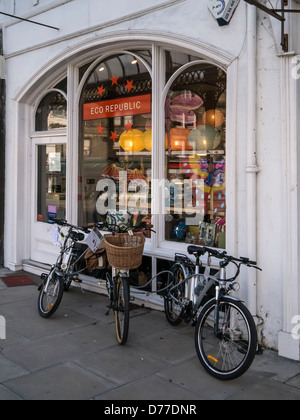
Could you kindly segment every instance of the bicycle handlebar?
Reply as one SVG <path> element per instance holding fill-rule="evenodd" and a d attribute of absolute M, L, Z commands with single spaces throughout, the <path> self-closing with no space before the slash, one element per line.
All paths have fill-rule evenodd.
<path fill-rule="evenodd" d="M 84 226 L 80 227 L 70 224 L 65 220 L 63 219 L 49 218 L 50 221 L 55 223 L 60 226 L 65 226 L 88 233 L 95 227 L 99 229 L 107 228 L 109 231 L 117 233 L 126 233 L 131 230 L 135 232 L 141 230 L 148 230 L 153 232 L 156 233 L 153 229 L 151 229 L 150 225 L 145 222 L 141 222 L 138 226 L 125 228 L 121 229 L 118 225 L 114 224 L 109 224 L 105 221 L 101 222 L 97 222 L 96 224 L 88 226 Z"/>
<path fill-rule="evenodd" d="M 231 262 L 242 264 L 259 270 L 262 271 L 258 266 L 257 268 L 257 263 L 256 261 L 252 261 L 248 258 L 246 257 L 242 257 L 238 258 L 231 256 L 228 255 L 226 251 L 218 251 L 218 250 L 206 247 L 194 247 L 196 248 L 191 247 L 191 254 L 205 255 L 207 253 L 211 256 L 224 261 L 219 264 L 224 266 L 226 266 Z"/>
<path fill-rule="evenodd" d="M 86 233 L 89 233 L 91 229 L 91 227 L 87 226 L 81 226 L 81 227 L 70 224 L 65 220 L 63 219 L 49 218 L 49 221 L 53 222 L 58 225 L 64 227 L 64 226 L 67 227 L 77 230 L 79 230 Z"/>

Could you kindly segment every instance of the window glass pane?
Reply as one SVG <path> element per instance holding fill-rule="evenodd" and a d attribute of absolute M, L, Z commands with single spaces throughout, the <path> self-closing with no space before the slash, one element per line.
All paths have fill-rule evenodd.
<path fill-rule="evenodd" d="M 55 86 L 54 87 L 54 88 L 62 91 L 66 93 L 67 93 L 67 84 L 68 80 L 67 77 L 61 81 Z"/>
<path fill-rule="evenodd" d="M 38 107 L 36 112 L 35 127 L 35 131 L 50 131 L 57 130 L 66 129 L 67 125 L 67 102 L 64 96 L 60 93 L 55 91 L 48 94 L 43 98 Z"/>
<path fill-rule="evenodd" d="M 66 145 L 44 145 L 42 146 L 38 146 L 38 178 L 37 183 L 38 187 L 37 198 L 37 221 L 47 223 L 49 218 L 50 217 L 66 219 Z"/>
<path fill-rule="evenodd" d="M 166 154 L 166 172 L 167 176 L 165 201 L 166 207 L 166 240 L 225 248 L 226 214 L 226 185 L 225 181 L 226 167 L 226 138 L 225 133 L 226 111 L 226 75 L 223 70 L 212 65 L 203 63 L 189 68 L 180 74 L 171 87 L 166 103 L 166 128 L 168 140 L 168 150 Z"/>
<path fill-rule="evenodd" d="M 152 148 L 151 111 L 151 97 L 152 87 L 150 74 L 140 60 L 129 53 L 111 57 L 98 64 L 89 76 L 82 92 L 80 107 L 81 115 L 79 147 L 79 224 L 93 223 L 101 219 L 101 215 L 116 219 L 119 224 L 128 224 L 131 219 L 151 219 L 151 152 Z"/>
<path fill-rule="evenodd" d="M 185 53 L 171 51 L 167 51 L 166 54 L 166 80 L 168 81 L 172 75 L 184 65 L 189 63 L 193 61 L 199 60 L 199 58 L 194 56 L 189 55 Z"/>

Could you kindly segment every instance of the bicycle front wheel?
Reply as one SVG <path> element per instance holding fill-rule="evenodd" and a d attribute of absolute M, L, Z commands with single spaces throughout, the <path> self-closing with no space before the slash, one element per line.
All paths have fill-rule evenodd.
<path fill-rule="evenodd" d="M 230 380 L 238 378 L 246 372 L 250 367 L 256 355 L 257 343 L 257 333 L 255 324 L 250 312 L 242 303 L 228 297 L 220 301 L 219 308 L 219 319 L 218 332 L 215 327 L 217 307 L 215 300 L 208 302 L 203 308 L 198 318 L 195 335 L 195 342 L 197 354 L 202 365 L 211 375 L 220 380 Z"/>
<path fill-rule="evenodd" d="M 117 338 L 119 345 L 125 345 L 128 339 L 129 325 L 130 310 L 129 306 L 130 302 L 129 281 L 128 279 L 120 276 L 118 276 L 115 286 L 115 319 Z"/>
<path fill-rule="evenodd" d="M 38 308 L 40 316 L 44 318 L 48 318 L 54 314 L 58 308 L 61 302 L 63 294 L 63 281 L 60 277 L 56 275 L 56 274 L 53 268 L 49 274 L 48 278 L 41 287 L 41 288 L 38 300 Z"/>

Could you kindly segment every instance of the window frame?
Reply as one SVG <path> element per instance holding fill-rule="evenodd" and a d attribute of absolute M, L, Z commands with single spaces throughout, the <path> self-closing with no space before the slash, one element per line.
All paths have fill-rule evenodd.
<path fill-rule="evenodd" d="M 160 111 L 164 114 L 163 121 L 163 130 L 161 126 L 161 129 L 159 145 L 161 146 L 160 152 L 158 155 L 160 160 L 158 165 L 165 170 L 165 153 L 162 153 L 162 139 L 165 134 L 165 124 L 166 124 L 164 108 L 168 93 L 172 85 L 179 75 L 186 70 L 191 67 L 198 65 L 204 64 L 208 64 L 212 65 L 221 69 L 227 74 L 227 69 L 220 65 L 218 65 L 212 61 L 203 59 L 192 61 L 184 65 L 177 70 L 172 75 L 169 79 L 165 85 L 161 98 L 161 102 L 163 105 L 163 109 Z M 187 248 L 189 245 L 182 242 L 175 242 L 166 240 L 165 222 L 161 216 L 159 231 L 159 246 L 158 248 L 161 252 L 166 253 L 170 247 L 170 245 L 175 252 L 187 252 Z M 165 203 L 164 189 L 161 189 L 160 193 L 160 197 L 161 203 Z M 228 76 L 227 79 L 227 84 L 226 91 L 228 91 Z M 227 158 L 226 160 L 226 169 L 227 167 Z M 226 135 L 226 143 L 227 141 L 227 133 Z M 226 217 L 227 215 L 227 209 L 226 211 Z M 225 154 L 227 154 L 227 150 Z M 227 190 L 227 183 L 226 188 Z M 227 96 L 228 99 L 228 93 Z"/>
<path fill-rule="evenodd" d="M 226 106 L 227 110 L 226 139 L 226 193 L 227 197 L 226 214 L 227 218 L 226 247 L 234 253 L 237 245 L 237 231 L 236 216 L 237 212 L 236 193 L 236 136 L 237 76 L 237 59 L 227 63 L 221 60 L 209 58 L 200 51 L 187 51 L 194 56 L 199 56 L 199 60 L 190 62 L 179 68 L 166 82 L 166 68 L 165 57 L 167 51 L 176 51 L 186 53 L 184 47 L 158 43 L 140 44 L 136 42 L 124 49 L 104 50 L 93 62 L 91 56 L 76 64 L 69 64 L 68 69 L 68 104 L 72 98 L 72 108 L 69 104 L 70 119 L 68 119 L 68 145 L 69 153 L 72 159 L 72 178 L 78 180 L 78 166 L 79 158 L 78 154 L 79 118 L 80 113 L 79 106 L 82 90 L 87 79 L 95 66 L 110 56 L 128 53 L 134 55 L 134 50 L 152 50 L 152 65 L 150 69 L 148 63 L 136 54 L 143 62 L 152 77 L 152 120 L 157 122 L 152 126 L 152 136 L 158 140 L 153 142 L 152 153 L 152 181 L 164 179 L 165 159 L 162 149 L 165 138 L 165 102 L 168 91 L 177 76 L 184 70 L 197 64 L 207 63 L 220 68 L 227 74 L 227 93 Z M 164 215 L 159 214 L 159 206 L 163 199 L 161 188 L 153 181 L 152 190 L 152 222 L 156 231 L 152 236 L 151 240 L 146 240 L 145 255 L 151 255 L 154 262 L 157 258 L 173 260 L 175 252 L 187 253 L 188 244 L 172 242 L 165 240 L 165 222 Z M 78 216 L 77 198 L 78 194 L 78 182 L 73 182 L 69 189 L 70 198 L 71 220 L 77 224 Z M 79 69 L 91 62 L 91 64 L 79 81 Z"/>
<path fill-rule="evenodd" d="M 60 135 L 66 134 L 67 132 L 69 123 L 68 118 L 68 97 L 67 93 L 59 89 L 55 88 L 52 88 L 47 90 L 41 95 L 40 95 L 34 107 L 33 115 L 32 126 L 34 130 L 31 137 L 37 137 L 50 136 L 55 134 Z M 36 116 L 37 110 L 42 100 L 48 95 L 54 92 L 60 93 L 66 100 L 67 110 L 67 126 L 65 129 L 49 130 L 44 130 L 38 131 L 35 129 L 36 125 Z"/>

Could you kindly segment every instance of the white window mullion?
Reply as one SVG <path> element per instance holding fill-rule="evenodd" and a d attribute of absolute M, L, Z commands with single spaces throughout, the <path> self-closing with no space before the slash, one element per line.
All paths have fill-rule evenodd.
<path fill-rule="evenodd" d="M 78 104 L 76 100 L 76 94 L 79 81 L 79 73 L 78 68 L 72 65 L 68 65 L 68 86 L 67 93 L 68 97 L 67 118 L 67 163 L 68 161 L 67 170 L 67 184 L 66 211 L 67 219 L 70 223 L 77 224 L 78 216 L 78 138 L 78 129 L 79 125 L 78 120 Z"/>
<path fill-rule="evenodd" d="M 165 137 L 164 102 L 162 96 L 165 83 L 165 68 L 164 51 L 157 45 L 153 43 L 153 64 L 152 97 L 152 118 L 153 124 L 152 133 L 153 137 L 152 166 L 152 209 L 154 229 L 155 229 L 157 233 L 153 235 L 152 246 L 154 251 L 158 248 L 164 237 L 164 210 L 162 207 L 162 190 L 160 187 L 160 181 L 164 179 L 165 175 L 165 158 L 164 153 Z"/>

